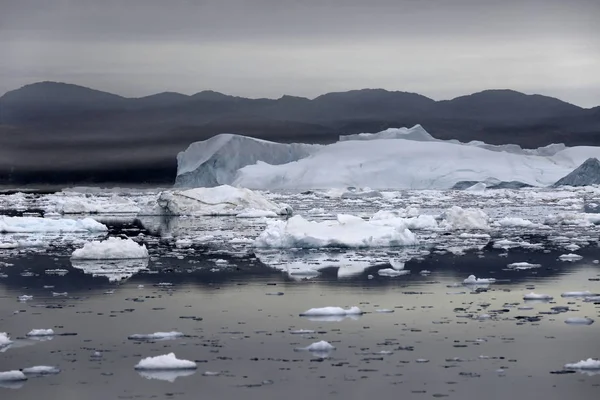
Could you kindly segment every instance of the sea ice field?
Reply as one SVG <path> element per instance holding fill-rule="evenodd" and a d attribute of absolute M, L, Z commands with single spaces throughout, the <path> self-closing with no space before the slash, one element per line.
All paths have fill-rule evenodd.
<path fill-rule="evenodd" d="M 366 399 L 430 399 L 597 399 L 600 393 L 600 247 L 600 188 L 595 186 L 550 188 L 490 189 L 477 185 L 467 190 L 388 190 L 350 189 L 291 191 L 253 191 L 226 186 L 192 190 L 72 188 L 50 193 L 10 191 L 0 196 L 0 399 L 276 399 Z"/>

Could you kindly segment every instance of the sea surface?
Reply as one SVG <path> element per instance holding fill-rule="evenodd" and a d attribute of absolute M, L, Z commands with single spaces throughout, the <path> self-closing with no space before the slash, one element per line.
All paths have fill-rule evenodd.
<path fill-rule="evenodd" d="M 146 244 L 152 257 L 147 261 L 116 263 L 112 274 L 97 274 L 110 263 L 82 264 L 70 260 L 70 253 L 89 237 L 11 235 L 11 240 L 29 240 L 29 247 L 0 251 L 0 332 L 7 332 L 14 343 L 0 350 L 0 372 L 42 365 L 60 367 L 60 373 L 16 382 L 0 382 L 0 399 L 291 399 L 398 399 L 450 398 L 455 399 L 597 399 L 600 394 L 600 371 L 565 370 L 564 364 L 600 357 L 600 303 L 587 302 L 581 297 L 561 297 L 566 291 L 600 292 L 600 252 L 597 227 L 565 225 L 537 229 L 495 228 L 486 239 L 433 232 L 420 233 L 421 246 L 387 249 L 255 250 L 250 243 L 264 228 L 267 222 L 226 217 L 177 218 L 107 215 L 93 217 L 109 225 L 109 235 L 134 237 Z M 402 194 L 395 201 L 369 200 L 352 201 L 324 200 L 309 194 L 276 194 L 272 196 L 289 203 L 300 213 L 327 220 L 339 212 L 368 216 L 380 209 L 420 204 L 432 214 L 451 204 L 481 208 L 494 217 L 519 216 L 537 222 L 553 212 L 582 212 L 588 203 L 559 202 L 562 195 L 539 204 L 538 200 L 505 202 L 510 196 L 484 198 L 465 195 Z M 198 364 L 197 371 L 139 373 L 133 368 L 142 358 L 170 353 Z M 363 316 L 312 318 L 299 316 L 307 309 L 328 306 L 361 308 Z M 128 340 L 129 335 L 179 331 L 185 336 L 171 340 Z M 336 348 L 328 353 L 313 353 L 302 349 L 324 339 Z M 401 266 L 410 273 L 396 277 L 380 276 L 378 270 Z M 558 259 L 576 242 L 581 259 L 570 262 Z M 55 336 L 35 339 L 25 336 L 31 329 L 51 329 Z M 496 279 L 492 284 L 463 285 L 469 275 Z M 552 301 L 525 301 L 522 296 L 532 292 L 551 295 Z M 542 265 L 525 271 L 506 267 L 516 261 Z M 595 321 L 589 325 L 565 323 L 572 317 L 588 317 Z M 315 274 L 296 266 L 300 264 L 315 265 Z M 28 301 L 18 301 L 21 295 L 34 296 Z"/>

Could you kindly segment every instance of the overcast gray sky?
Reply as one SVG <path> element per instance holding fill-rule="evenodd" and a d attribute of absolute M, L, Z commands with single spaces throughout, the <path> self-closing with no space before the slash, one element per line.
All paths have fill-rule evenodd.
<path fill-rule="evenodd" d="M 369 87 L 418 92 L 436 99 L 445 99 L 490 88 L 506 88 L 549 95 L 586 107 L 600 105 L 600 0 L 246 0 L 0 0 L 0 94 L 32 82 L 47 80 L 70 82 L 128 96 L 141 96 L 163 91 L 175 91 L 190 94 L 207 89 L 248 97 L 278 97 L 284 94 L 312 97 L 327 92 Z"/>

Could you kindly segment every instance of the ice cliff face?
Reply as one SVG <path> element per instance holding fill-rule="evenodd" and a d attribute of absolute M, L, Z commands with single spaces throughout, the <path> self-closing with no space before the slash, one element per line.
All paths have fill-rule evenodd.
<path fill-rule="evenodd" d="M 178 165 L 177 175 L 175 183 L 175 187 L 212 187 L 232 183 L 239 169 L 245 166 L 254 164 L 260 161 L 273 165 L 289 163 L 306 157 L 319 148 L 319 145 L 299 144 L 283 144 L 232 134 L 221 134 L 207 140 L 193 143 L 183 152 L 179 153 L 177 157 Z"/>
<path fill-rule="evenodd" d="M 596 184 L 600 184 L 600 161 L 596 158 L 589 158 L 577 168 L 567 175 L 556 182 L 553 186 L 583 186 Z"/>

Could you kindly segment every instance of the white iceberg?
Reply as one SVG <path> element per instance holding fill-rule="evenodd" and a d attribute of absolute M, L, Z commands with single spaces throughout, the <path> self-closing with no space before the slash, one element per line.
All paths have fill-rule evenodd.
<path fill-rule="evenodd" d="M 61 372 L 60 368 L 59 368 L 55 366 L 33 366 L 35 367 L 30 367 L 22 369 L 22 372 L 26 375 L 53 375 L 58 374 Z"/>
<path fill-rule="evenodd" d="M 383 276 L 390 277 L 394 277 L 411 274 L 409 270 L 399 269 L 401 270 L 399 270 L 391 268 L 384 268 L 386 269 L 381 269 L 377 271 L 378 275 Z"/>
<path fill-rule="evenodd" d="M 539 227 L 539 225 L 529 220 L 516 217 L 505 217 L 495 222 L 502 227 L 528 228 L 532 228 Z"/>
<path fill-rule="evenodd" d="M 582 259 L 583 257 L 579 255 L 570 253 L 571 254 L 566 254 L 559 256 L 559 259 L 562 261 L 568 261 L 572 262 L 577 261 Z"/>
<path fill-rule="evenodd" d="M 300 316 L 306 316 L 304 317 L 315 316 L 317 317 L 322 316 L 335 316 L 358 315 L 362 315 L 363 313 L 359 307 L 354 306 L 346 309 L 339 307 L 331 307 L 312 308 L 300 314 Z"/>
<path fill-rule="evenodd" d="M 497 280 L 493 278 L 478 278 L 477 279 L 475 275 L 470 275 L 469 277 L 463 280 L 463 284 L 468 284 L 466 285 L 475 284 L 473 285 L 482 284 L 488 284 L 493 283 Z"/>
<path fill-rule="evenodd" d="M 104 241 L 94 241 L 86 243 L 83 248 L 75 250 L 72 254 L 71 258 L 81 260 L 99 260 L 132 259 L 148 258 L 149 256 L 148 251 L 145 245 L 140 245 L 131 239 L 123 239 L 115 237 L 111 237 Z"/>
<path fill-rule="evenodd" d="M 317 342 L 311 344 L 303 349 L 309 351 L 314 352 L 326 352 L 331 351 L 335 349 L 335 347 L 326 341 L 321 341 Z"/>
<path fill-rule="evenodd" d="M 27 380 L 27 378 L 24 373 L 18 370 L 11 370 L 13 371 L 0 372 L 0 382 L 12 382 L 23 381 Z"/>
<path fill-rule="evenodd" d="M 104 232 L 108 230 L 106 226 L 98 222 L 91 218 L 79 219 L 53 219 L 37 217 L 14 217 L 0 216 L 0 233 L 34 233 L 57 232 Z"/>
<path fill-rule="evenodd" d="M 478 143 L 463 144 L 449 141 L 423 140 L 424 134 L 406 135 L 377 135 L 376 140 L 346 140 L 312 150 L 309 155 L 297 161 L 274 165 L 263 162 L 250 163 L 236 172 L 228 169 L 228 176 L 235 175 L 234 185 L 256 189 L 317 189 L 340 188 L 352 186 L 357 187 L 413 189 L 448 189 L 462 181 L 484 182 L 493 181 L 507 182 L 515 181 L 534 186 L 549 186 L 590 157 L 600 156 L 600 148 L 589 146 L 566 148 L 559 144 L 535 150 L 524 150 L 515 145 L 495 146 Z M 252 156 L 253 149 L 236 155 L 245 160 Z M 230 160 L 222 161 L 229 166 Z"/>
<path fill-rule="evenodd" d="M 53 330 L 54 329 L 34 329 L 29 332 L 26 336 L 31 337 L 37 337 L 52 336 L 55 334 Z"/>
<path fill-rule="evenodd" d="M 175 186 L 180 187 L 211 187 L 233 183 L 239 168 L 261 162 L 267 163 L 271 165 L 283 164 L 299 160 L 308 156 L 320 147 L 316 145 L 302 144 L 283 144 L 232 134 L 220 134 L 206 140 L 193 143 L 183 152 L 179 153 L 177 157 L 177 174 Z"/>
<path fill-rule="evenodd" d="M 393 213 L 380 211 L 371 218 L 369 222 L 374 225 L 385 226 L 394 226 L 402 228 L 407 228 L 413 230 L 434 230 L 438 228 L 438 223 L 434 216 L 425 214 L 409 217 L 399 217 Z"/>
<path fill-rule="evenodd" d="M 525 300 L 552 300 L 553 298 L 552 296 L 545 294 L 537 294 L 533 292 L 530 293 L 523 296 L 524 301 Z"/>
<path fill-rule="evenodd" d="M 308 221 L 300 216 L 295 216 L 285 221 L 270 221 L 266 228 L 257 238 L 254 243 L 254 247 L 277 248 L 316 248 L 333 247 L 356 248 L 381 247 L 390 247 L 414 245 L 418 243 L 415 235 L 408 229 L 404 227 L 388 226 L 379 226 L 354 216 L 339 214 L 336 220 L 319 222 Z"/>
<path fill-rule="evenodd" d="M 169 353 L 169 354 L 152 357 L 148 357 L 141 360 L 135 367 L 136 370 L 185 370 L 196 369 L 197 367 L 196 363 L 192 361 L 187 360 L 177 359 L 174 353 Z"/>
<path fill-rule="evenodd" d="M 540 268 L 542 264 L 534 264 L 526 262 L 515 262 L 517 263 L 512 263 L 507 265 L 508 268 L 519 270 L 525 270 L 529 269 Z"/>
<path fill-rule="evenodd" d="M 72 191 L 64 191 L 59 193 L 51 194 L 42 197 L 42 202 L 46 204 L 45 210 L 61 214 L 136 214 L 141 211 L 140 206 L 130 199 L 117 194 L 108 195 L 103 193 L 94 194 L 88 193 L 80 193 Z"/>
<path fill-rule="evenodd" d="M 447 210 L 442 215 L 443 219 L 440 225 L 441 228 L 451 230 L 486 230 L 490 228 L 488 223 L 489 219 L 488 215 L 480 209 L 466 209 L 456 206 L 454 206 Z"/>
<path fill-rule="evenodd" d="M 329 343 L 325 341 L 319 341 L 312 344 L 306 347 L 294 349 L 297 351 L 308 351 L 314 356 L 321 358 L 327 358 L 334 349 L 335 351 L 335 347 Z"/>
<path fill-rule="evenodd" d="M 574 363 L 565 364 L 564 368 L 569 369 L 593 370 L 597 370 L 600 369 L 600 360 L 592 359 L 593 358 L 589 358 L 586 360 L 582 360 L 578 362 Z"/>
<path fill-rule="evenodd" d="M 10 339 L 10 338 L 7 333 L 3 332 L 0 332 L 0 348 L 2 348 L 10 345 L 12 342 Z"/>
<path fill-rule="evenodd" d="M 569 292 L 565 292 L 561 294 L 561 297 L 593 297 L 598 295 L 588 291 L 571 291 Z"/>
<path fill-rule="evenodd" d="M 150 334 L 133 334 L 128 336 L 128 339 L 133 340 L 167 340 L 179 338 L 183 337 L 184 335 L 183 333 L 175 331 L 171 331 L 169 332 L 157 332 Z"/>
<path fill-rule="evenodd" d="M 226 185 L 215 187 L 199 188 L 182 191 L 166 191 L 161 193 L 157 199 L 157 203 L 160 210 L 159 214 L 201 216 L 229 216 L 256 217 L 260 216 L 287 215 L 292 214 L 292 209 L 287 205 L 274 203 L 259 193 L 248 189 L 234 187 Z"/>

